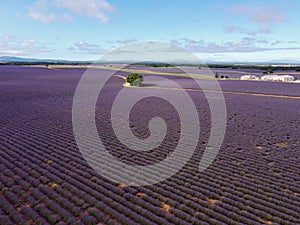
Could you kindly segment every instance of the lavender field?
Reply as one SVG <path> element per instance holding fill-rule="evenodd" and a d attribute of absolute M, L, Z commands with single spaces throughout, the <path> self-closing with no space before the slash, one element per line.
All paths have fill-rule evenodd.
<path fill-rule="evenodd" d="M 200 120 L 200 138 L 194 154 L 186 165 L 172 177 L 158 184 L 136 187 L 121 183 L 114 183 L 97 174 L 84 159 L 78 148 L 73 134 L 72 121 L 72 109 L 73 99 L 78 82 L 85 71 L 85 68 L 57 68 L 13 66 L 0 66 L 0 225 L 53 224 L 91 225 L 102 224 L 208 224 L 256 225 L 263 224 L 300 225 L 300 91 L 299 84 L 228 80 L 220 80 L 219 83 L 223 90 L 227 109 L 227 126 L 225 138 L 217 157 L 207 170 L 199 173 L 198 166 L 206 146 L 211 127 L 209 106 L 204 94 L 189 78 L 167 75 L 167 79 L 172 79 L 185 89 L 196 105 Z M 176 145 L 179 137 L 178 115 L 171 105 L 159 98 L 148 98 L 134 108 L 136 117 L 131 119 L 133 133 L 140 138 L 149 136 L 147 124 L 152 117 L 159 116 L 165 120 L 168 130 L 162 144 L 152 151 L 142 152 L 133 151 L 122 145 L 113 134 L 110 118 L 111 104 L 115 96 L 121 89 L 124 81 L 121 77 L 113 76 L 97 101 L 95 118 L 99 134 L 108 151 L 121 161 L 134 165 L 149 165 L 168 157 Z M 157 94 L 176 92 L 174 89 L 157 89 Z M 127 72 L 116 72 L 125 76 Z M 104 69 L 99 69 L 100 77 Z"/>
<path fill-rule="evenodd" d="M 224 68 L 211 68 L 212 72 L 214 73 L 218 73 L 219 76 L 227 76 L 232 79 L 235 79 L 239 78 L 244 75 L 254 75 L 258 77 L 265 75 L 266 74 L 263 74 L 264 70 L 262 69 L 244 69 L 238 68 L 240 69 Z M 181 67 L 183 66 L 167 67 L 154 67 L 146 66 L 138 65 L 140 66 L 134 65 L 128 65 L 127 68 L 139 70 L 144 70 L 156 72 L 167 73 L 171 73 L 178 74 L 183 72 L 183 68 L 186 70 L 192 69 L 193 73 L 197 72 L 201 74 L 202 68 L 187 66 Z M 287 69 L 283 70 L 274 70 L 274 74 L 285 75 L 291 75 L 295 77 L 296 79 L 300 79 L 300 72 L 295 72 L 295 70 L 290 70 Z"/>

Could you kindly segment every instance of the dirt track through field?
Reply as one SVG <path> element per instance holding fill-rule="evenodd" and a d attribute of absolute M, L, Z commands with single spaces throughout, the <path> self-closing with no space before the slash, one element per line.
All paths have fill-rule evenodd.
<path fill-rule="evenodd" d="M 150 88 L 155 89 L 174 90 L 194 91 L 213 92 L 222 92 L 227 94 L 246 95 L 256 96 L 263 97 L 272 97 L 276 98 L 295 99 L 300 99 L 300 96 L 279 95 L 275 94 L 270 94 L 256 93 L 246 92 L 228 91 L 224 90 L 220 91 L 216 90 L 206 90 L 191 88 L 184 88 L 166 87 L 153 86 L 141 87 L 135 87 L 129 86 L 127 87 L 136 88 Z M 114 75 L 125 80 L 126 80 L 126 77 L 124 76 L 118 75 Z"/>
<path fill-rule="evenodd" d="M 258 93 L 240 92 L 230 91 L 222 90 L 224 91 L 209 90 L 205 90 L 189 88 L 178 88 L 160 87 L 156 87 L 152 86 L 154 87 L 136 87 L 139 88 L 155 88 L 159 89 L 174 90 L 180 90 L 195 91 L 212 92 L 222 92 L 228 94 L 246 95 L 258 96 L 265 97 L 285 98 L 294 99 L 300 99 L 300 96 L 289 96 L 285 95 L 267 94 Z"/>

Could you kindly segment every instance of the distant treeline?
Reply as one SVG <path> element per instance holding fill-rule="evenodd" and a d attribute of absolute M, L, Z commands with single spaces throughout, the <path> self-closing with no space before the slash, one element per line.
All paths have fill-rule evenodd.
<path fill-rule="evenodd" d="M 289 66 L 271 65 L 241 65 L 223 64 L 209 64 L 208 66 L 212 68 L 222 68 L 239 69 L 252 69 L 269 70 L 291 70 L 300 71 L 300 66 L 291 65 Z"/>
<path fill-rule="evenodd" d="M 52 65 L 87 65 L 92 63 L 88 62 L 23 62 L 20 61 L 16 62 L 0 62 L 0 65 L 45 65 L 43 66 Z"/>
<path fill-rule="evenodd" d="M 257 69 L 266 71 L 285 70 L 291 70 L 300 71 L 300 66 L 296 66 L 292 65 L 288 66 L 283 66 L 277 65 L 279 66 L 273 65 L 249 65 L 245 64 L 241 65 L 231 64 L 208 64 L 207 66 L 211 68 L 220 68 L 239 69 Z M 185 66 L 191 66 L 198 67 L 200 70 L 202 67 L 206 67 L 206 65 L 190 64 L 176 64 L 178 63 L 172 64 L 155 62 L 144 62 L 140 63 L 135 63 L 130 65 L 136 65 L 154 67 L 166 67 Z"/>
<path fill-rule="evenodd" d="M 266 71 L 285 70 L 294 70 L 298 72 L 299 71 L 300 73 L 300 66 L 290 65 L 284 66 L 278 65 L 249 65 L 245 64 L 241 65 L 231 64 L 208 64 L 208 67 L 213 68 L 219 68 L 240 69 L 257 69 Z M 20 61 L 12 62 L 8 62 L 2 61 L 4 62 L 0 62 L 0 65 L 46 65 L 44 66 L 51 65 L 88 65 L 92 63 L 90 62 L 37 62 L 24 62 Z M 202 67 L 206 67 L 206 65 L 192 64 L 176 64 L 178 63 L 173 64 L 157 62 L 141 62 L 137 63 L 129 64 L 132 65 L 142 66 L 157 67 L 165 67 L 186 66 L 191 66 L 198 67 L 200 70 Z M 108 62 L 104 63 L 99 63 L 104 65 L 108 63 Z M 112 63 L 114 62 L 109 62 Z"/>
<path fill-rule="evenodd" d="M 134 63 L 129 65 L 145 66 L 154 67 L 172 67 L 176 66 L 168 63 L 152 62 L 140 62 L 138 63 Z"/>

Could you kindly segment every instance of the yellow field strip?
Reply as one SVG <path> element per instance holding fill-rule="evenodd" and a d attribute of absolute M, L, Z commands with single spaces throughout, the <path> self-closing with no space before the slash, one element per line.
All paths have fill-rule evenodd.
<path fill-rule="evenodd" d="M 48 67 L 49 69 L 53 69 L 55 68 L 57 69 L 62 68 L 60 69 L 67 68 L 87 68 L 85 69 L 92 68 L 97 68 L 101 69 L 112 70 L 118 72 L 122 71 L 125 72 L 134 72 L 146 74 L 169 75 L 174 76 L 186 77 L 190 77 L 202 79 L 214 79 L 214 77 L 209 75 L 199 74 L 188 74 L 183 72 L 181 73 L 161 72 L 149 70 L 129 69 L 130 68 L 117 67 L 115 66 L 113 67 L 97 65 L 49 65 Z"/>
<path fill-rule="evenodd" d="M 300 99 L 300 96 L 289 96 L 285 95 L 267 94 L 255 93 L 243 92 L 239 92 L 222 90 L 218 91 L 219 90 L 206 90 L 190 88 L 185 88 L 167 87 L 151 86 L 143 87 L 139 87 L 129 86 L 127 87 L 136 88 L 149 88 L 154 89 L 173 90 L 190 91 L 194 91 L 213 92 L 220 92 L 228 94 L 245 95 L 257 96 L 264 97 L 273 97 L 277 98 L 294 99 Z M 127 79 L 123 76 L 119 75 L 114 75 L 120 77 L 123 79 Z"/>

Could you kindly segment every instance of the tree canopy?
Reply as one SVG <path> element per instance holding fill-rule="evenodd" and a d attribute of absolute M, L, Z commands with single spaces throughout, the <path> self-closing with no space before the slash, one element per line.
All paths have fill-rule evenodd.
<path fill-rule="evenodd" d="M 141 74 L 133 72 L 134 73 L 130 73 L 126 78 L 126 82 L 130 83 L 131 86 L 140 86 L 143 80 L 143 78 Z"/>

